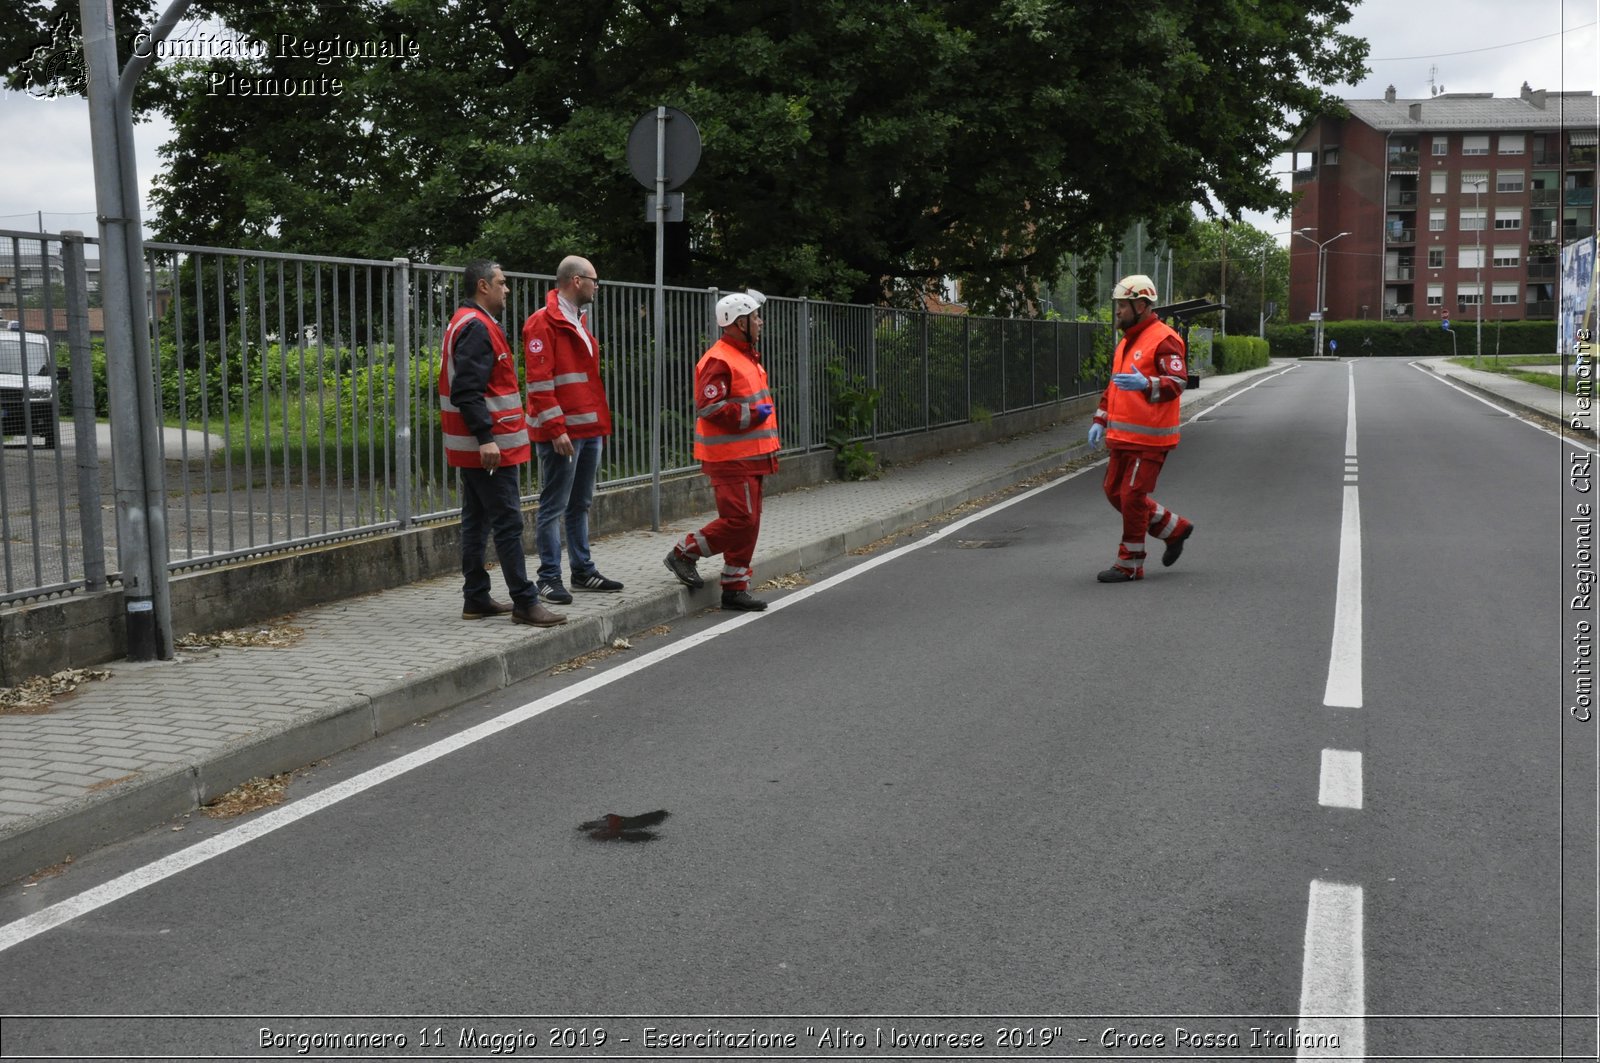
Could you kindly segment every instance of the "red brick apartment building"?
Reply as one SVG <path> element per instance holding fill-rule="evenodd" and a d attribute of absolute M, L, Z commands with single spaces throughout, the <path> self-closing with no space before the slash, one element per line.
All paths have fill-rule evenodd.
<path fill-rule="evenodd" d="M 1291 238 L 1290 319 L 1304 323 L 1317 303 L 1318 243 L 1326 242 L 1324 300 L 1328 320 L 1438 321 L 1446 312 L 1459 321 L 1490 320 L 1551 319 L 1556 309 L 1560 246 L 1594 234 L 1597 102 L 1593 93 L 1534 91 L 1524 82 L 1519 98 L 1496 98 L 1490 93 L 1443 93 L 1421 100 L 1396 99 L 1392 85 L 1382 100 L 1344 100 L 1349 117 L 1322 119 L 1297 140 L 1293 228 L 1307 232 Z"/>

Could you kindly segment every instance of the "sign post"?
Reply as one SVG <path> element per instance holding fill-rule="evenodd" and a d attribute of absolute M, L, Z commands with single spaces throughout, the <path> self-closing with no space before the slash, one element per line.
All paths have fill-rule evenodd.
<path fill-rule="evenodd" d="M 655 271 L 651 432 L 652 440 L 652 530 L 661 530 L 660 476 L 661 468 L 661 420 L 665 341 L 664 254 L 665 225 L 669 214 L 669 191 L 684 183 L 695 172 L 701 153 L 701 138 L 691 118 L 675 108 L 659 106 L 639 117 L 628 136 L 627 156 L 631 172 L 638 182 L 654 192 L 647 199 L 647 212 L 652 214 L 655 227 Z M 682 194 L 677 194 L 670 205 L 679 221 L 682 215 Z"/>

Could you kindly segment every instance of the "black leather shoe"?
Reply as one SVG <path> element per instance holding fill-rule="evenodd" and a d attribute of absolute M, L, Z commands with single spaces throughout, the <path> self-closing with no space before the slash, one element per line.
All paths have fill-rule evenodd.
<path fill-rule="evenodd" d="M 767 603 L 750 596 L 746 590 L 724 591 L 721 598 L 721 609 L 732 611 L 764 611 L 767 607 Z"/>
<path fill-rule="evenodd" d="M 567 617 L 548 610 L 540 603 L 536 601 L 527 606 L 518 605 L 512 611 L 512 623 L 543 627 L 553 627 L 567 622 Z"/>
<path fill-rule="evenodd" d="M 1100 583 L 1117 583 L 1134 581 L 1142 579 L 1142 568 L 1133 572 L 1114 566 L 1099 573 L 1096 578 Z"/>
<path fill-rule="evenodd" d="M 464 603 L 462 615 L 462 619 L 469 620 L 475 620 L 498 616 L 512 612 L 513 606 L 509 603 L 496 600 L 492 598 L 485 598 L 480 600 L 469 600 Z"/>
<path fill-rule="evenodd" d="M 666 568 L 676 576 L 680 582 L 693 589 L 698 589 L 704 587 L 704 582 L 697 572 L 695 560 L 681 556 L 675 548 L 666 557 L 663 562 Z"/>
<path fill-rule="evenodd" d="M 1192 523 L 1188 530 L 1181 536 L 1169 539 L 1162 556 L 1161 560 L 1162 566 L 1169 567 L 1177 561 L 1183 552 L 1186 541 L 1193 533 L 1194 527 Z"/>

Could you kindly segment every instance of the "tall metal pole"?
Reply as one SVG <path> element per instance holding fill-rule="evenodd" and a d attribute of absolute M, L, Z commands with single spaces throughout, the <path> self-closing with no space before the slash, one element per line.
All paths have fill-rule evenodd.
<path fill-rule="evenodd" d="M 1479 289 L 1477 296 L 1475 369 L 1479 367 L 1481 362 L 1483 309 L 1485 294 L 1482 288 L 1481 276 L 1483 255 L 1482 238 L 1483 230 L 1486 219 L 1478 214 L 1480 204 L 1479 195 L 1481 187 L 1486 185 L 1486 180 L 1480 179 L 1474 182 L 1475 217 L 1479 224 L 1477 231 L 1476 285 Z"/>
<path fill-rule="evenodd" d="M 663 105 L 657 107 L 655 228 L 654 358 L 652 416 L 652 531 L 659 531 L 661 527 L 662 395 L 664 387 L 664 348 L 665 340 L 664 317 L 664 229 L 666 214 L 666 138 L 667 108 Z"/>

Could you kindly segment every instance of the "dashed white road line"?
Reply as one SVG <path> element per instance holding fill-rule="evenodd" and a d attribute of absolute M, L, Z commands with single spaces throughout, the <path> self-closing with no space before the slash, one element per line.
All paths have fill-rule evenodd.
<path fill-rule="evenodd" d="M 1361 886 L 1315 880 L 1311 881 L 1304 948 L 1299 1030 L 1303 1038 L 1296 1055 L 1301 1059 L 1365 1057 L 1364 894 Z"/>
<path fill-rule="evenodd" d="M 1363 806 L 1363 754 L 1359 751 L 1324 749 L 1321 755 L 1321 764 L 1319 782 L 1319 804 L 1325 807 L 1343 808 L 1360 810 Z"/>

